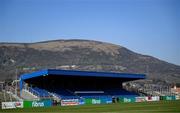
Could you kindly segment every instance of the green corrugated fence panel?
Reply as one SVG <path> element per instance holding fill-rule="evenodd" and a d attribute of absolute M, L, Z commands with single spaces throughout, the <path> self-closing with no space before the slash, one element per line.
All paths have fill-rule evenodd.
<path fill-rule="evenodd" d="M 166 100 L 166 96 L 160 96 L 160 100 Z"/>
<path fill-rule="evenodd" d="M 176 100 L 176 97 L 174 96 L 160 96 L 160 100 Z"/>
<path fill-rule="evenodd" d="M 85 100 L 85 104 L 92 104 L 92 99 L 88 99 L 90 98 L 86 99 Z"/>
<path fill-rule="evenodd" d="M 23 104 L 24 108 L 28 108 L 32 107 L 32 101 L 24 101 Z"/>
<path fill-rule="evenodd" d="M 166 96 L 166 100 L 176 100 L 176 97 L 174 96 Z"/>

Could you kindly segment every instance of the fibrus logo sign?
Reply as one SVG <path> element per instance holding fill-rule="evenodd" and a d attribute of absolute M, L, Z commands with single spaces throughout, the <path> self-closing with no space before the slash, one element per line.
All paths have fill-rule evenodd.
<path fill-rule="evenodd" d="M 52 106 L 52 101 L 50 100 L 43 100 L 39 101 L 24 101 L 24 108 L 38 107 L 48 107 Z"/>
<path fill-rule="evenodd" d="M 101 100 L 99 99 L 92 99 L 92 104 L 101 104 Z"/>
<path fill-rule="evenodd" d="M 34 101 L 32 103 L 32 107 L 44 107 L 44 102 L 40 102 Z"/>
<path fill-rule="evenodd" d="M 128 98 L 124 98 L 124 102 L 131 102 L 131 99 Z"/>

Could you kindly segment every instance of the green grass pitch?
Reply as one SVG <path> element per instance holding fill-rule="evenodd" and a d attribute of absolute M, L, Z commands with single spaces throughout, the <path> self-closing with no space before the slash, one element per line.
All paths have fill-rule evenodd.
<path fill-rule="evenodd" d="M 19 113 L 35 113 L 33 112 L 42 113 L 180 113 L 180 100 L 176 101 L 168 101 L 152 102 L 134 103 L 119 103 L 115 104 L 97 105 L 90 105 L 72 106 L 67 106 L 61 107 L 63 106 L 58 106 L 43 108 L 28 108 L 18 109 L 4 110 L 0 110 L 0 112 Z"/>

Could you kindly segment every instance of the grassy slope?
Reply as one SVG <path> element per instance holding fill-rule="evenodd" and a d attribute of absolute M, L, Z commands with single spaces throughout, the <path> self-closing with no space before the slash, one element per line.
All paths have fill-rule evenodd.
<path fill-rule="evenodd" d="M 73 106 L 69 106 L 63 107 L 59 106 L 47 108 L 31 108 L 21 109 L 5 110 L 1 110 L 0 112 L 9 112 L 13 113 L 26 112 L 32 113 L 33 112 L 37 112 L 46 113 L 44 112 L 53 113 L 59 113 L 57 112 L 64 113 L 180 113 L 180 101 L 161 101 L 159 102 L 155 102 L 137 103 L 122 103 L 118 104 L 100 105 L 91 105 Z"/>

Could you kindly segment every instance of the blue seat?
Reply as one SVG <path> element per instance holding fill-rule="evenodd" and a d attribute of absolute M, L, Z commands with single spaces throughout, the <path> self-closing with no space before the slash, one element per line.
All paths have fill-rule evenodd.
<path fill-rule="evenodd" d="M 48 91 L 47 90 L 39 88 L 40 87 L 35 87 L 31 89 L 37 93 L 39 97 L 46 97 L 50 96 L 48 92 L 49 91 L 50 92 L 54 94 L 58 97 L 62 99 L 69 99 L 86 98 L 104 98 L 121 97 L 138 96 L 138 94 L 137 93 L 128 91 L 124 89 L 117 88 L 107 89 L 106 88 L 99 90 L 101 89 L 89 88 L 76 88 L 70 89 L 58 88 L 54 88 L 48 89 Z"/>
<path fill-rule="evenodd" d="M 46 97 L 50 96 L 48 92 L 49 91 L 44 90 L 46 89 L 37 88 L 39 87 L 35 87 L 31 89 L 34 91 L 32 92 L 36 93 L 39 97 Z"/>

